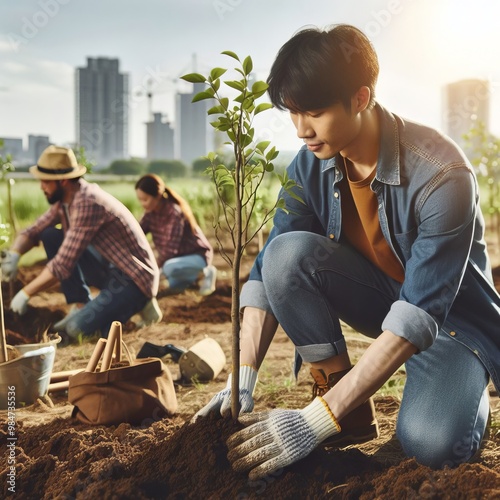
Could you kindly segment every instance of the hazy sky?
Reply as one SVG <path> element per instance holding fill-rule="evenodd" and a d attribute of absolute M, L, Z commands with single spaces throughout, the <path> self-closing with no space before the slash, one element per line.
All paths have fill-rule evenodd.
<path fill-rule="evenodd" d="M 130 154 L 145 156 L 145 124 L 148 108 L 144 94 L 147 78 L 153 78 L 153 109 L 174 118 L 174 96 L 176 91 L 186 90 L 186 83 L 178 81 L 177 77 L 193 70 L 194 60 L 198 71 L 204 72 L 215 66 L 231 67 L 231 60 L 219 54 L 224 50 L 231 50 L 242 56 L 251 55 L 259 78 L 264 80 L 280 46 L 302 27 L 308 25 L 324 26 L 336 23 L 350 23 L 360 28 L 370 37 L 379 55 L 381 70 L 377 94 L 379 102 L 403 116 L 440 128 L 442 124 L 441 93 L 444 84 L 464 78 L 489 79 L 492 105 L 491 130 L 500 136 L 500 0 L 61 0 L 0 0 L 0 137 L 22 137 L 26 142 L 28 133 L 49 135 L 52 142 L 64 144 L 75 140 L 74 83 L 75 68 L 86 65 L 86 57 L 116 57 L 120 59 L 121 71 L 129 74 L 131 91 L 130 116 Z M 286 114 L 274 112 L 261 126 L 272 131 L 272 138 L 279 149 L 294 149 L 300 145 Z"/>

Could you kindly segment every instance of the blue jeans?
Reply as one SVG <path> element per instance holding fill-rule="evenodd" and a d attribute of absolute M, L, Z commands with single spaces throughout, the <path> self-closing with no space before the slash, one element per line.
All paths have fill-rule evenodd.
<path fill-rule="evenodd" d="M 99 254 L 95 248 L 90 246 L 82 254 L 69 278 L 61 281 L 61 288 L 68 304 L 73 303 L 85 303 L 84 307 L 72 315 L 65 327 L 66 333 L 71 337 L 76 338 L 79 334 L 90 335 L 100 331 L 101 337 L 107 337 L 112 321 L 119 321 L 124 324 L 132 316 L 143 309 L 149 299 L 126 274 L 112 265 Z M 49 260 L 55 256 L 63 241 L 64 236 L 62 230 L 51 227 L 44 230 L 40 236 Z M 93 286 L 99 289 L 100 293 L 92 300 L 89 286 Z"/>
<path fill-rule="evenodd" d="M 192 285 L 197 281 L 200 272 L 205 268 L 207 264 L 204 258 L 198 254 L 192 254 L 169 259 L 162 265 L 162 270 L 168 281 L 170 289 L 183 290 Z"/>
<path fill-rule="evenodd" d="M 386 275 L 349 246 L 336 243 L 323 236 L 307 232 L 292 232 L 277 236 L 268 246 L 264 255 L 262 274 L 263 283 L 272 311 L 295 346 L 300 357 L 308 362 L 317 362 L 346 351 L 347 347 L 342 333 L 340 319 L 361 333 L 375 339 L 381 332 L 381 325 L 393 302 L 398 299 L 400 284 Z M 473 352 L 441 330 L 436 341 L 427 350 L 413 356 L 406 363 L 407 378 L 397 424 L 397 435 L 406 454 L 431 467 L 455 466 L 470 459 L 478 450 L 486 428 L 489 406 L 487 387 L 489 376 L 484 366 Z"/>

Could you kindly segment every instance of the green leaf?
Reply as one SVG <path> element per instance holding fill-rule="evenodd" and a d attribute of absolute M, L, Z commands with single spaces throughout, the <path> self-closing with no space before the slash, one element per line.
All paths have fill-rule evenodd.
<path fill-rule="evenodd" d="M 225 110 L 222 105 L 216 105 L 208 110 L 207 113 L 208 115 L 219 114 L 223 114 Z"/>
<path fill-rule="evenodd" d="M 236 72 L 237 72 L 242 75 L 242 77 L 246 79 L 246 77 L 245 73 L 242 69 L 238 68 L 234 68 Z"/>
<path fill-rule="evenodd" d="M 260 105 L 259 103 L 255 109 L 254 115 L 256 115 L 264 111 L 272 108 L 274 106 L 270 103 L 261 103 Z"/>
<path fill-rule="evenodd" d="M 285 209 L 286 207 L 286 203 L 284 198 L 279 198 L 276 204 L 276 207 L 281 209 Z"/>
<path fill-rule="evenodd" d="M 198 73 L 191 73 L 183 76 L 181 76 L 181 79 L 191 83 L 202 83 L 206 82 L 206 78 L 202 75 Z"/>
<path fill-rule="evenodd" d="M 245 97 L 244 93 L 241 93 L 241 94 L 234 98 L 233 101 L 241 104 L 245 99 Z M 237 109 L 236 107 L 235 109 Z"/>
<path fill-rule="evenodd" d="M 250 56 L 247 56 L 244 60 L 242 65 L 245 73 L 245 75 L 249 75 L 252 72 L 253 68 L 253 64 L 252 60 Z"/>
<path fill-rule="evenodd" d="M 220 79 L 218 79 L 210 83 L 212 89 L 216 92 L 219 90 L 220 86 Z"/>
<path fill-rule="evenodd" d="M 249 98 L 247 98 L 243 101 L 242 106 L 242 108 L 249 113 L 252 113 L 255 107 L 254 108 L 254 103 L 253 99 Z"/>
<path fill-rule="evenodd" d="M 223 164 L 218 164 L 214 169 L 218 176 L 229 175 L 230 175 L 229 172 L 228 168 Z"/>
<path fill-rule="evenodd" d="M 224 74 L 225 74 L 227 70 L 223 68 L 218 67 L 211 69 L 210 76 L 211 80 L 215 80 L 219 78 Z"/>
<path fill-rule="evenodd" d="M 252 143 L 253 139 L 251 135 L 249 134 L 244 136 L 242 146 L 244 148 L 248 146 Z"/>
<path fill-rule="evenodd" d="M 234 52 L 230 51 L 224 51 L 220 54 L 226 55 L 233 58 L 234 59 L 238 61 L 240 61 L 239 57 Z"/>
<path fill-rule="evenodd" d="M 233 80 L 229 81 L 225 81 L 224 83 L 228 86 L 242 92 L 246 90 L 246 86 L 240 81 Z"/>
<path fill-rule="evenodd" d="M 270 141 L 260 141 L 255 147 L 256 150 L 263 154 L 265 150 L 269 147 L 270 143 Z"/>
<path fill-rule="evenodd" d="M 252 90 L 251 88 L 252 93 L 265 93 L 267 90 L 269 86 L 266 82 L 262 81 L 256 81 L 252 86 Z"/>
<path fill-rule="evenodd" d="M 211 93 L 209 88 L 208 90 L 204 91 L 198 93 L 193 97 L 192 102 L 193 103 L 208 99 L 214 98 L 213 91 Z"/>
<path fill-rule="evenodd" d="M 268 151 L 266 155 L 266 159 L 267 161 L 271 161 L 275 159 L 279 154 L 279 152 L 277 152 L 275 146 Z"/>

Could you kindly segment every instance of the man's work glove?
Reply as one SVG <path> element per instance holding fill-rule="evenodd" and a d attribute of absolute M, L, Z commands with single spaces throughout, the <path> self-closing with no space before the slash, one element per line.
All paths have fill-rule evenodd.
<path fill-rule="evenodd" d="M 284 410 L 280 409 L 240 416 L 238 420 L 247 427 L 231 436 L 227 442 L 229 450 L 228 457 L 234 470 L 239 472 L 249 470 L 249 479 L 255 480 L 270 474 L 305 457 L 327 438 L 341 431 L 340 426 L 327 404 L 321 397 L 317 397 L 308 406 L 301 410 Z"/>
<path fill-rule="evenodd" d="M 20 255 L 17 251 L 1 251 L 1 261 L 2 281 L 9 281 L 14 280 L 17 274 L 18 267 L 18 263 L 20 258 Z"/>
<path fill-rule="evenodd" d="M 14 312 L 20 315 L 24 315 L 27 311 L 27 307 L 30 296 L 26 294 L 23 288 L 12 298 L 10 305 L 10 309 Z"/>
<path fill-rule="evenodd" d="M 240 367 L 239 376 L 239 392 L 240 414 L 251 412 L 254 406 L 254 402 L 252 397 L 257 379 L 257 371 L 252 367 L 248 365 L 244 365 Z M 219 411 L 223 417 L 231 411 L 231 387 L 232 377 L 230 374 L 225 389 L 215 395 L 207 405 L 197 412 L 193 418 L 194 422 L 200 416 L 206 416 L 210 413 Z"/>

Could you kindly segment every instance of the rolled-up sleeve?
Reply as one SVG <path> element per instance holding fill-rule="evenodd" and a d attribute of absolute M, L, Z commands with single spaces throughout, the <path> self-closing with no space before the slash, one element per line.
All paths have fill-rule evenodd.
<path fill-rule="evenodd" d="M 400 337 L 404 338 L 417 347 L 419 351 L 423 351 L 430 347 L 437 337 L 438 333 L 438 326 L 434 318 L 423 310 L 403 300 L 399 300 L 393 303 L 389 312 L 382 323 L 382 330 L 387 330 Z"/>
<path fill-rule="evenodd" d="M 256 280 L 249 280 L 243 285 L 240 297 L 240 308 L 241 312 L 247 306 L 261 309 L 272 314 L 272 312 L 262 281 Z"/>

